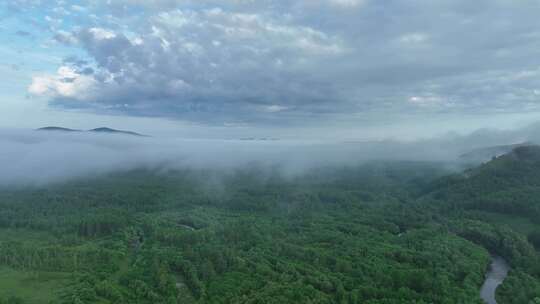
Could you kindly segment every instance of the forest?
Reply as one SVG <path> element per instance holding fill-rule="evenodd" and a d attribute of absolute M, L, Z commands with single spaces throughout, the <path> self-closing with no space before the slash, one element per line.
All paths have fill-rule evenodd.
<path fill-rule="evenodd" d="M 45 185 L 22 185 L 0 188 L 0 304 L 45 303 L 77 304 L 86 303 L 228 303 L 307 303 L 372 304 L 483 303 L 478 293 L 493 254 L 503 257 L 512 266 L 508 277 L 497 291 L 497 303 L 540 304 L 540 147 L 517 147 L 510 153 L 473 168 L 464 169 L 433 162 L 375 162 L 344 167 L 320 167 L 295 175 L 284 175 L 281 168 L 255 165 L 228 171 L 184 169 L 133 170 L 86 177 Z"/>

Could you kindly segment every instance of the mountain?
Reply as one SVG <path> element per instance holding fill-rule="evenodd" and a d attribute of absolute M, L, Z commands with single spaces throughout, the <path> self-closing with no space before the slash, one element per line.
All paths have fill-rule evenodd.
<path fill-rule="evenodd" d="M 53 126 L 49 126 L 47 127 L 43 127 L 36 130 L 38 131 L 42 131 L 65 132 L 88 132 L 97 133 L 118 134 L 136 136 L 143 137 L 147 137 L 149 136 L 138 133 L 130 131 L 111 129 L 113 128 L 104 127 L 96 128 L 88 130 L 80 130 L 61 127 Z"/>
<path fill-rule="evenodd" d="M 43 127 L 36 130 L 39 131 L 51 131 L 68 132 L 81 132 L 81 130 L 72 129 L 60 127 L 53 126 L 49 126 L 47 127 Z"/>
<path fill-rule="evenodd" d="M 486 147 L 475 149 L 460 155 L 458 160 L 463 163 L 470 164 L 476 164 L 483 163 L 510 152 L 516 148 L 523 146 L 530 146 L 532 143 L 525 142 L 523 143 Z"/>
<path fill-rule="evenodd" d="M 105 127 L 99 127 L 101 128 L 96 128 L 94 129 L 88 130 L 88 132 L 101 133 L 121 134 L 130 135 L 136 136 L 147 137 L 147 135 L 145 135 L 131 131 L 119 130 L 114 129 Z"/>

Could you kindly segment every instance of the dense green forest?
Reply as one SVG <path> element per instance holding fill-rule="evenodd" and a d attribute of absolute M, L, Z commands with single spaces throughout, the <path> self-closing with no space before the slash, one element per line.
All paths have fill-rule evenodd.
<path fill-rule="evenodd" d="M 14 186 L 0 189 L 0 303 L 270 303 L 417 303 L 480 303 L 479 290 L 490 262 L 490 253 L 503 256 L 513 269 L 497 292 L 498 303 L 540 303 L 540 186 L 540 150 L 535 147 L 521 147 L 478 168 L 450 173 L 447 164 L 415 162 L 377 162 L 349 167 L 312 169 L 300 175 L 283 175 L 281 169 L 256 166 L 224 172 L 209 170 L 137 170 L 84 178 L 43 186 Z"/>

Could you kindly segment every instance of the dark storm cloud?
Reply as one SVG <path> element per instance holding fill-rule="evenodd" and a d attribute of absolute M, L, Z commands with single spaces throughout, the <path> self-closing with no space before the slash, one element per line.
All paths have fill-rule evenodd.
<path fill-rule="evenodd" d="M 53 105 L 123 113 L 131 115 L 164 116 L 205 122 L 241 121 L 255 123 L 305 123 L 370 111 L 423 112 L 519 112 L 539 109 L 540 100 L 540 27 L 537 16 L 540 6 L 539 1 L 482 0 L 478 1 L 452 0 L 371 1 L 367 0 L 265 1 L 145 1 L 123 0 L 106 5 L 97 1 L 90 2 L 88 8 L 108 12 L 109 16 L 98 19 L 93 27 L 64 29 L 56 34 L 56 41 L 84 50 L 92 62 L 91 71 L 72 67 L 71 82 L 65 84 L 62 75 L 42 76 L 34 79 L 30 92 L 51 96 Z"/>

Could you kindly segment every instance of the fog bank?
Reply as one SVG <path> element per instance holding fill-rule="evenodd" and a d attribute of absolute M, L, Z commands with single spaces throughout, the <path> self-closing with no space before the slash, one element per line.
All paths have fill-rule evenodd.
<path fill-rule="evenodd" d="M 8 185 L 18 183 L 40 184 L 65 180 L 71 178 L 139 168 L 156 169 L 160 168 L 229 169 L 256 163 L 263 165 L 278 165 L 289 173 L 299 173 L 306 169 L 319 166 L 346 165 L 356 165 L 363 162 L 379 160 L 385 161 L 425 161 L 456 162 L 461 154 L 478 148 L 496 145 L 513 144 L 527 141 L 538 142 L 540 123 L 522 129 L 510 131 L 490 130 L 480 130 L 468 135 L 449 134 L 441 137 L 407 142 L 389 141 L 354 142 L 262 140 L 200 140 L 176 138 L 148 138 L 110 134 L 69 133 L 57 132 L 39 132 L 32 130 L 0 130 L 0 185 Z"/>

